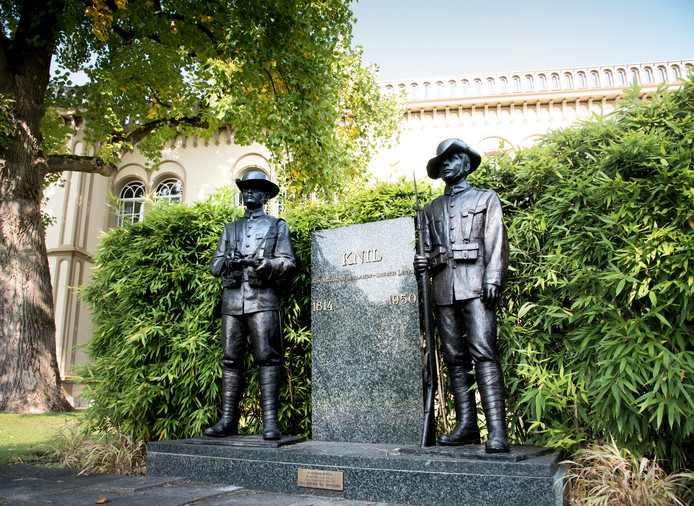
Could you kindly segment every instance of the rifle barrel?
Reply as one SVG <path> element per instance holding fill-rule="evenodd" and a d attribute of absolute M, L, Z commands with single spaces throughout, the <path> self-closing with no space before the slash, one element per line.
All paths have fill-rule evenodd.
<path fill-rule="evenodd" d="M 435 396 L 435 390 L 437 381 L 436 366 L 436 345 L 432 312 L 430 282 L 427 270 L 418 275 L 422 296 L 421 295 L 423 323 L 425 336 L 425 344 L 423 382 L 425 388 L 424 421 L 421 447 L 436 446 Z M 414 181 L 416 205 L 417 250 L 419 255 L 425 256 L 424 238 L 424 214 L 419 202 L 415 177 Z"/>

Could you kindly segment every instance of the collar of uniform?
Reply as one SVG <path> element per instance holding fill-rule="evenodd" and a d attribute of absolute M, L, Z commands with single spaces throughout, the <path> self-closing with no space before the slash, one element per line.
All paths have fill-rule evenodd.
<path fill-rule="evenodd" d="M 469 190 L 471 187 L 469 183 L 465 179 L 461 179 L 460 181 L 452 185 L 446 185 L 444 192 L 445 195 L 449 195 L 453 194 L 453 195 Z"/>
<path fill-rule="evenodd" d="M 243 216 L 249 219 L 254 219 L 259 218 L 266 215 L 262 208 L 252 210 L 248 208 L 245 212 Z"/>

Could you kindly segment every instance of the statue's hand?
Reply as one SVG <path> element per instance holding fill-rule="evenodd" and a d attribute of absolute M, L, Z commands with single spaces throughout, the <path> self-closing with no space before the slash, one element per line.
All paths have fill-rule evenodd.
<path fill-rule="evenodd" d="M 494 307 L 499 302 L 501 294 L 501 290 L 497 285 L 491 284 L 485 284 L 483 288 L 482 296 L 482 300 L 488 309 Z"/>
<path fill-rule="evenodd" d="M 427 271 L 428 265 L 428 261 L 424 255 L 416 254 L 414 258 L 413 265 L 414 269 L 417 274 L 421 274 Z"/>
<path fill-rule="evenodd" d="M 262 276 L 266 277 L 270 274 L 271 268 L 270 262 L 266 258 L 262 257 L 258 261 L 254 268 L 254 270 Z"/>
<path fill-rule="evenodd" d="M 236 265 L 236 261 L 234 257 L 234 251 L 230 250 L 229 250 L 225 252 L 225 264 L 229 269 L 233 269 Z"/>
<path fill-rule="evenodd" d="M 240 258 L 240 254 L 239 254 L 238 250 L 234 249 L 232 250 L 227 250 L 225 253 L 225 257 L 228 263 L 233 264 L 231 265 L 237 264 Z"/>

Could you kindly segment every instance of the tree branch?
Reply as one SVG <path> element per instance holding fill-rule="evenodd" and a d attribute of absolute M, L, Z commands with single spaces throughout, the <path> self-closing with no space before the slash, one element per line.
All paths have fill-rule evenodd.
<path fill-rule="evenodd" d="M 170 126 L 174 127 L 183 126 L 187 126 L 197 128 L 208 128 L 210 124 L 206 121 L 204 121 L 197 117 L 183 117 L 185 118 L 173 119 L 163 119 L 150 122 L 138 127 L 132 131 L 127 133 L 117 135 L 114 140 L 124 140 L 134 146 L 160 126 Z"/>
<path fill-rule="evenodd" d="M 72 171 L 90 173 L 96 173 L 108 177 L 114 174 L 117 170 L 116 165 L 105 163 L 100 157 L 71 155 L 50 155 L 46 157 L 47 173 L 54 173 L 66 171 Z"/>
<path fill-rule="evenodd" d="M 185 16 L 172 12 L 165 12 L 159 0 L 153 3 L 153 10 L 152 15 L 159 19 L 166 21 L 179 21 L 185 24 L 193 26 L 209 39 L 211 43 L 217 44 L 218 42 L 213 32 L 198 21 L 193 21 Z M 127 42 L 136 38 L 138 34 L 133 30 L 127 30 L 113 22 L 111 26 L 114 33 Z M 140 34 L 141 37 L 149 39 L 157 43 L 162 43 L 158 33 L 153 32 Z M 121 8 L 113 0 L 105 0 L 105 5 L 114 13 Z M 82 0 L 84 3 L 93 4 L 93 0 Z"/>

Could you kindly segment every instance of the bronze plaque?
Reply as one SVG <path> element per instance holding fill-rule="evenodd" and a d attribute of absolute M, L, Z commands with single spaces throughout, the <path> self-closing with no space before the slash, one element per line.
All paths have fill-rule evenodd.
<path fill-rule="evenodd" d="M 339 491 L 343 491 L 343 472 L 302 469 L 298 469 L 298 478 L 297 482 L 298 486 L 303 487 Z"/>

